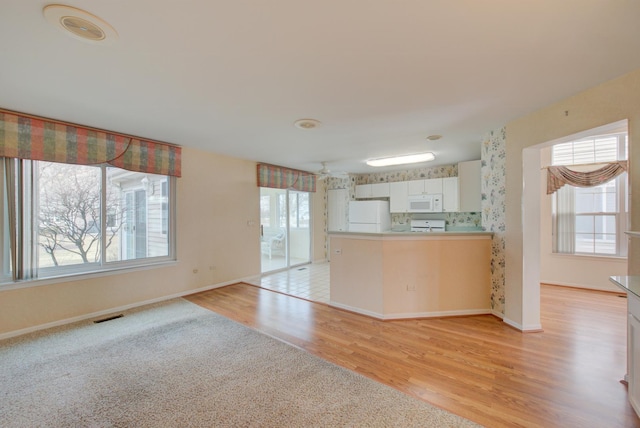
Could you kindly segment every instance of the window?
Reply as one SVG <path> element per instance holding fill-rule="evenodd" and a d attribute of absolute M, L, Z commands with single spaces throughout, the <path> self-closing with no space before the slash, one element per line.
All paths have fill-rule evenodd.
<path fill-rule="evenodd" d="M 598 255 L 609 256 L 626 256 L 627 252 L 626 240 L 623 234 L 628 221 L 627 194 L 627 174 L 625 173 L 610 181 L 595 187 L 582 188 L 565 185 L 555 193 L 553 204 L 554 230 L 554 252 L 560 253 Z M 627 133 L 617 133 L 590 137 L 553 146 L 552 151 L 552 165 L 581 165 L 587 168 L 589 164 L 627 159 Z"/>
<path fill-rule="evenodd" d="M 261 217 L 260 222 L 262 227 L 271 227 L 271 195 L 260 195 L 260 215 Z"/>
<path fill-rule="evenodd" d="M 295 228 L 309 228 L 310 219 L 309 206 L 310 206 L 309 199 L 309 192 L 302 192 L 290 191 L 289 199 L 290 223 L 290 227 Z"/>
<path fill-rule="evenodd" d="M 168 176 L 134 172 L 108 166 L 93 166 L 11 159 L 12 168 L 3 167 L 2 206 L 2 245 L 3 269 L 2 282 L 9 282 L 14 279 L 10 267 L 15 266 L 15 280 L 21 280 L 55 277 L 80 273 L 109 270 L 174 259 L 174 239 L 172 231 L 175 179 Z M 15 213 L 14 221 L 9 213 Z"/>

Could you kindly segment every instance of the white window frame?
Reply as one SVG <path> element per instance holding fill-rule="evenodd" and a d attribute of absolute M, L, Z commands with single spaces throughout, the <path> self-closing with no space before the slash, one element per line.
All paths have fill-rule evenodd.
<path fill-rule="evenodd" d="M 23 160 L 24 171 L 19 181 L 26 183 L 22 186 L 21 194 L 24 199 L 23 208 L 20 212 L 23 217 L 23 225 L 32 227 L 25 227 L 21 235 L 18 247 L 22 249 L 20 256 L 23 260 L 22 269 L 27 271 L 25 277 L 13 281 L 10 271 L 7 277 L 6 270 L 0 273 L 0 290 L 59 282 L 71 277 L 78 279 L 85 276 L 99 276 L 131 269 L 145 269 L 155 266 L 176 263 L 176 177 L 167 176 L 168 192 L 168 254 L 165 256 L 149 257 L 127 260 L 107 262 L 104 257 L 106 244 L 104 239 L 100 239 L 100 245 L 101 257 L 99 262 L 81 263 L 72 265 L 38 268 L 36 260 L 38 243 L 30 236 L 36 223 L 32 220 L 33 214 L 37 212 L 37 197 L 30 197 L 38 192 L 37 180 L 30 165 L 38 161 Z M 106 168 L 114 168 L 106 165 L 96 166 L 101 169 L 101 186 L 100 229 L 103 237 L 105 234 L 107 217 L 106 194 Z M 3 263 L 9 261 L 10 250 L 7 245 L 8 237 L 4 236 L 4 225 L 0 226 L 0 253 Z M 3 176 L 0 180 L 0 208 L 2 213 L 0 221 L 5 222 L 5 206 L 4 167 L 0 171 Z"/>
<path fill-rule="evenodd" d="M 565 255 L 595 257 L 612 258 L 623 258 L 627 256 L 628 251 L 627 240 L 624 233 L 628 227 L 628 174 L 624 173 L 614 179 L 616 182 L 616 200 L 617 212 L 602 212 L 574 213 L 574 217 L 581 216 L 614 216 L 616 224 L 616 254 L 590 252 L 557 252 L 557 240 L 556 213 L 555 208 L 557 204 L 557 192 L 554 196 L 552 214 L 554 218 L 552 230 L 553 253 L 556 255 Z M 623 160 L 627 159 L 628 147 L 628 134 L 625 130 L 620 132 L 600 133 L 596 133 L 579 138 L 573 138 L 569 140 L 556 143 L 561 144 L 571 142 L 578 142 L 584 140 L 607 136 L 615 136 L 617 139 L 617 147 L 616 160 Z M 565 166 L 575 165 L 575 163 L 555 163 L 555 165 L 567 165 Z M 574 232 L 574 240 L 577 233 L 578 232 Z M 553 146 L 552 148 L 552 161 L 553 159 Z"/>

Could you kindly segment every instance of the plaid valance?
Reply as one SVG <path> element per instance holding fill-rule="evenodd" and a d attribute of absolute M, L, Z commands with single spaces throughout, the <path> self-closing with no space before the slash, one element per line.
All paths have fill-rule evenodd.
<path fill-rule="evenodd" d="M 297 191 L 316 192 L 316 178 L 315 174 L 309 172 L 298 170 L 267 164 L 257 164 L 258 187 L 264 187 L 299 190 Z"/>
<path fill-rule="evenodd" d="M 181 177 L 181 148 L 177 146 L 156 142 L 142 140 L 123 135 L 79 126 L 0 110 L 0 157 L 16 158 L 86 165 L 106 164 L 133 171 Z"/>

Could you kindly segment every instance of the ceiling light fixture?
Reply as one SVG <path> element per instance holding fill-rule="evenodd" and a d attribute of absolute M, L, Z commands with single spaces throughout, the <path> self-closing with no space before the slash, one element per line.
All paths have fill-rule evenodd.
<path fill-rule="evenodd" d="M 442 138 L 442 135 L 434 134 L 435 135 L 430 135 L 427 137 L 426 138 L 427 140 L 434 141 L 438 140 Z"/>
<path fill-rule="evenodd" d="M 86 42 L 100 44 L 109 44 L 113 42 L 117 39 L 117 31 L 103 20 L 83 10 L 64 5 L 53 4 L 44 7 L 43 12 L 45 18 L 57 28 L 74 38 Z"/>
<path fill-rule="evenodd" d="M 316 128 L 320 126 L 321 126 L 321 122 L 317 120 L 313 119 L 300 119 L 294 122 L 294 126 L 301 129 L 307 130 Z"/>
<path fill-rule="evenodd" d="M 432 161 L 435 159 L 435 155 L 429 151 L 425 153 L 415 154 L 384 158 L 368 160 L 366 162 L 367 165 L 375 167 L 381 167 L 386 166 L 406 164 L 423 162 Z"/>

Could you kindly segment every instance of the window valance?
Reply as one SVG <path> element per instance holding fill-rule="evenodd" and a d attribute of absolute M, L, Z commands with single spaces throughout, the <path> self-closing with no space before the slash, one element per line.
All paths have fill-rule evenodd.
<path fill-rule="evenodd" d="M 128 136 L 56 121 L 0 110 L 0 157 L 16 158 L 87 165 L 106 164 L 133 171 L 181 177 L 181 147 L 159 142 L 143 140 Z"/>
<path fill-rule="evenodd" d="M 282 167 L 268 164 L 257 164 L 258 187 L 265 187 L 287 189 L 291 189 L 308 192 L 316 192 L 316 178 L 315 174 L 309 172 Z"/>
<path fill-rule="evenodd" d="M 551 194 L 566 184 L 578 187 L 591 187 L 600 185 L 609 181 L 626 171 L 627 171 L 627 161 L 619 161 L 609 163 L 598 169 L 587 172 L 581 172 L 573 170 L 566 166 L 551 166 L 547 167 L 547 194 Z"/>

